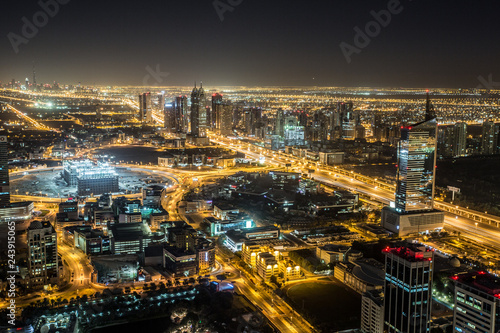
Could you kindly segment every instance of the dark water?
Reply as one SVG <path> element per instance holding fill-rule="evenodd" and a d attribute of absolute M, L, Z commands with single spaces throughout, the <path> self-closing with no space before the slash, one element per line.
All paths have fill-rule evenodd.
<path fill-rule="evenodd" d="M 158 157 L 164 154 L 160 148 L 151 147 L 145 146 L 126 146 L 122 147 L 117 147 L 102 149 L 95 150 L 95 154 L 106 155 L 114 156 L 115 158 L 110 161 L 122 161 L 136 163 L 136 162 L 146 164 L 151 163 L 156 165 L 158 162 Z"/>

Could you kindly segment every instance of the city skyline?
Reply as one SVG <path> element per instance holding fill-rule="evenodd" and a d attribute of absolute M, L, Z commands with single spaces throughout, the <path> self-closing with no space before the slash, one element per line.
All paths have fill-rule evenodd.
<path fill-rule="evenodd" d="M 308 333 L 349 332 L 370 333 L 500 333 L 500 173 L 500 80 L 497 2 L 398 0 L 316 2 L 252 0 L 120 1 L 22 0 L 3 3 L 0 83 L 0 331 L 26 333 L 114 332 L 189 333 L 213 332 Z"/>

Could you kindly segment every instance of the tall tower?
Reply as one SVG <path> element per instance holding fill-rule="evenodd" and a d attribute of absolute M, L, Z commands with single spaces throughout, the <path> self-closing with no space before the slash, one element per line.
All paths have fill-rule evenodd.
<path fill-rule="evenodd" d="M 188 131 L 189 126 L 188 107 L 187 96 L 183 95 L 185 96 L 180 96 L 176 97 L 175 102 L 175 119 L 176 129 L 177 133 L 187 133 Z"/>
<path fill-rule="evenodd" d="M 43 221 L 34 220 L 27 229 L 28 247 L 28 256 L 27 260 L 28 264 L 29 282 L 29 289 L 38 289 L 48 284 L 53 284 L 58 282 L 58 265 L 57 242 L 57 234 L 49 221 Z"/>
<path fill-rule="evenodd" d="M 33 61 L 33 89 L 31 90 L 36 91 L 37 91 L 36 76 L 35 68 L 35 64 Z"/>
<path fill-rule="evenodd" d="M 488 120 L 483 122 L 482 133 L 481 153 L 484 155 L 488 155 L 495 154 L 497 145 L 498 135 L 498 128 L 494 122 Z"/>
<path fill-rule="evenodd" d="M 8 144 L 6 135 L 0 135 L 0 207 L 5 207 L 9 206 L 10 202 L 10 189 L 9 181 L 8 158 Z"/>
<path fill-rule="evenodd" d="M 221 116 L 223 100 L 223 96 L 218 93 L 216 93 L 212 95 L 212 106 L 210 115 L 208 118 L 208 127 L 213 128 L 219 129 L 220 131 Z"/>
<path fill-rule="evenodd" d="M 413 211 L 424 211 L 433 209 L 433 202 L 435 183 L 436 150 L 437 146 L 437 124 L 434 111 L 427 94 L 426 112 L 425 121 L 406 127 L 402 127 L 401 132 L 401 138 L 398 144 L 398 153 L 396 199 L 395 206 L 398 213 L 405 213 Z"/>
<path fill-rule="evenodd" d="M 384 304 L 384 331 L 391 333 L 427 333 L 430 329 L 432 290 L 432 280 L 434 252 L 426 249 L 425 246 L 417 246 L 411 243 L 411 245 L 395 248 L 387 248 L 383 251 L 385 254 L 385 269 Z"/>
<path fill-rule="evenodd" d="M 205 96 L 203 88 L 201 83 L 199 89 L 196 88 L 196 82 L 191 94 L 191 134 L 193 138 L 202 138 L 206 137 L 206 115 Z"/>
<path fill-rule="evenodd" d="M 397 179 L 395 197 L 395 202 L 391 203 L 391 207 L 383 207 L 381 214 L 383 227 L 401 236 L 413 233 L 418 233 L 442 228 L 444 223 L 444 213 L 433 209 L 433 201 L 435 186 L 436 153 L 437 145 L 437 123 L 432 106 L 427 95 L 425 120 L 416 124 L 401 127 L 401 134 L 397 150 L 398 161 L 397 165 Z"/>
<path fill-rule="evenodd" d="M 151 95 L 148 91 L 148 93 L 144 93 L 139 95 L 139 120 L 143 123 L 148 123 L 152 121 L 152 110 L 151 99 Z"/>
<path fill-rule="evenodd" d="M 455 124 L 453 134 L 453 156 L 456 157 L 462 156 L 466 156 L 466 150 L 467 144 L 466 146 L 467 132 L 467 124 L 464 122 L 459 122 Z"/>

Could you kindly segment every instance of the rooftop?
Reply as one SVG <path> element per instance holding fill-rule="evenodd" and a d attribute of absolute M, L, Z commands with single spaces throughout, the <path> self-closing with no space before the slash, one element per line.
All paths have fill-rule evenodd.
<path fill-rule="evenodd" d="M 452 276 L 451 279 L 477 289 L 494 296 L 500 299 L 500 278 L 488 273 L 484 271 L 475 271 L 469 273 Z"/>
<path fill-rule="evenodd" d="M 392 248 L 388 247 L 381 251 L 387 253 L 391 253 L 399 257 L 411 262 L 424 261 L 432 261 L 432 251 L 424 246 L 419 244 L 407 244 L 409 245 L 398 247 Z"/>

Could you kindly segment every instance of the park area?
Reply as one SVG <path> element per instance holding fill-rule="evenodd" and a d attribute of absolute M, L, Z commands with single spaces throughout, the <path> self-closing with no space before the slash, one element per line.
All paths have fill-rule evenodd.
<path fill-rule="evenodd" d="M 333 282 L 329 278 L 324 278 L 328 280 L 324 282 L 319 282 L 303 283 L 293 286 L 288 290 L 287 295 L 290 300 L 293 307 L 314 325 L 322 330 L 322 332 L 328 332 L 360 327 L 361 301 L 361 296 L 347 287 Z"/>

